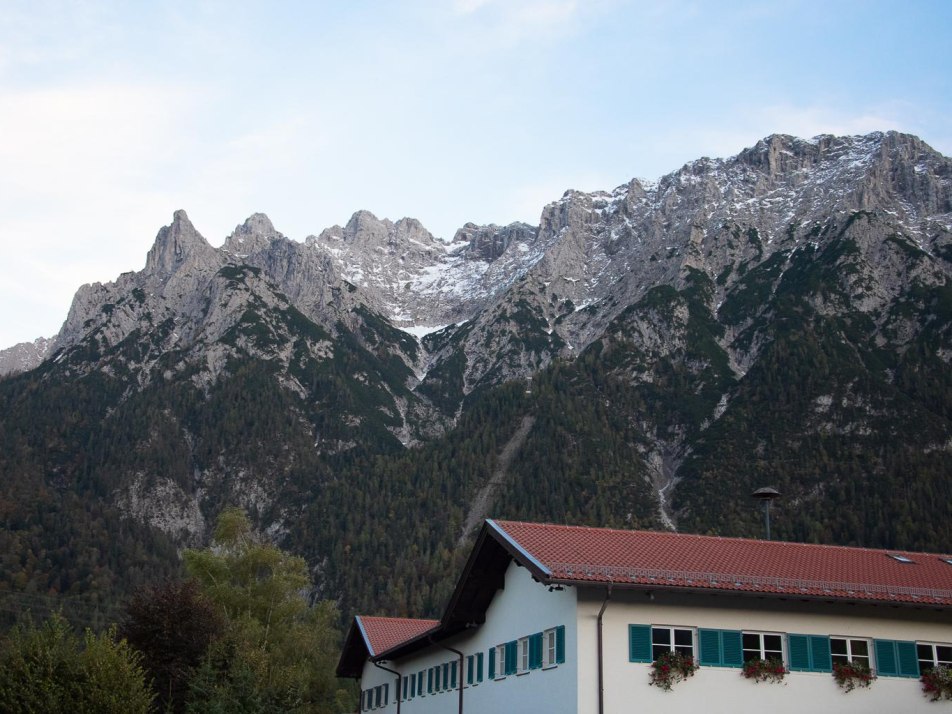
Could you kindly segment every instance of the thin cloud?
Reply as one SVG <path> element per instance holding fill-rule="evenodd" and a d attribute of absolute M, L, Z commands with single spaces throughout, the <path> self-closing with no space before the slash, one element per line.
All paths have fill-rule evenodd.
<path fill-rule="evenodd" d="M 582 15 L 581 5 L 575 0 L 456 0 L 454 7 L 458 15 L 478 20 L 482 23 L 478 29 L 485 40 L 489 36 L 499 44 L 509 45 L 533 38 L 551 39 L 571 31 L 577 27 Z"/>

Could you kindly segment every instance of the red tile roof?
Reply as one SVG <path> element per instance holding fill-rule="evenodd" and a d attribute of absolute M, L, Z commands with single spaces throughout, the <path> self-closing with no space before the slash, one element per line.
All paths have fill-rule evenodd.
<path fill-rule="evenodd" d="M 952 566 L 949 555 L 692 535 L 667 532 L 633 531 L 490 520 L 503 538 L 510 539 L 516 551 L 523 551 L 530 566 L 539 566 L 548 581 L 630 584 L 783 594 L 840 599 L 952 605 Z M 902 555 L 914 562 L 901 563 L 888 555 Z"/>
<path fill-rule="evenodd" d="M 434 628 L 439 624 L 439 620 L 359 616 L 356 619 L 363 634 L 371 656 L 373 656 L 397 646 Z"/>

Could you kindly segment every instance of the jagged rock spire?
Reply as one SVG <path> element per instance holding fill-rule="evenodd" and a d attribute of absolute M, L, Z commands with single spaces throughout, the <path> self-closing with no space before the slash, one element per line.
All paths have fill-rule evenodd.
<path fill-rule="evenodd" d="M 155 242 L 148 254 L 146 264 L 146 272 L 158 275 L 172 275 L 184 264 L 195 258 L 201 257 L 212 258 L 216 251 L 194 227 L 184 210 L 180 209 L 174 212 L 172 224 L 161 228 L 157 234 Z"/>

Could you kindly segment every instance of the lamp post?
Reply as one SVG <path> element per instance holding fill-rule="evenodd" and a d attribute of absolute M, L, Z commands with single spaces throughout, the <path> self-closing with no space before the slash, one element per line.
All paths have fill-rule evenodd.
<path fill-rule="evenodd" d="M 762 501 L 764 505 L 764 510 L 766 534 L 766 539 L 771 540 L 770 527 L 770 505 L 772 501 L 780 497 L 781 494 L 775 488 L 769 487 L 761 487 L 754 491 L 750 496 L 756 500 Z"/>

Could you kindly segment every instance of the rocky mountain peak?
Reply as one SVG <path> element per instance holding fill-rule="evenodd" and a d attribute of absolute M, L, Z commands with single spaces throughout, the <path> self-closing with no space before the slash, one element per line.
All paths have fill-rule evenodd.
<path fill-rule="evenodd" d="M 174 273 L 184 264 L 195 258 L 213 259 L 216 251 L 195 228 L 189 219 L 185 211 L 180 209 L 174 212 L 172 224 L 161 228 L 158 232 L 153 246 L 148 253 L 145 270 L 149 273 L 160 276 L 168 276 Z"/>
<path fill-rule="evenodd" d="M 385 218 L 381 220 L 374 214 L 367 210 L 359 210 L 353 214 L 344 229 L 344 238 L 352 241 L 367 240 L 381 236 L 385 237 L 393 227 L 392 221 Z"/>
<path fill-rule="evenodd" d="M 262 213 L 254 213 L 240 225 L 236 227 L 232 234 L 226 240 L 222 249 L 237 256 L 247 256 L 268 248 L 273 240 L 285 237 L 273 225 L 268 216 Z"/>
<path fill-rule="evenodd" d="M 531 244 L 536 240 L 538 233 L 537 228 L 528 224 L 520 222 L 515 222 L 503 227 L 493 224 L 480 226 L 468 221 L 464 226 L 458 229 L 453 239 L 454 244 L 463 243 L 467 244 L 464 255 L 470 259 L 480 260 L 490 263 L 501 257 L 512 244 L 521 242 L 527 244 Z"/>
<path fill-rule="evenodd" d="M 20 343 L 0 351 L 0 376 L 28 371 L 40 364 L 50 353 L 53 343 L 53 339 L 40 337 L 31 342 Z"/>

